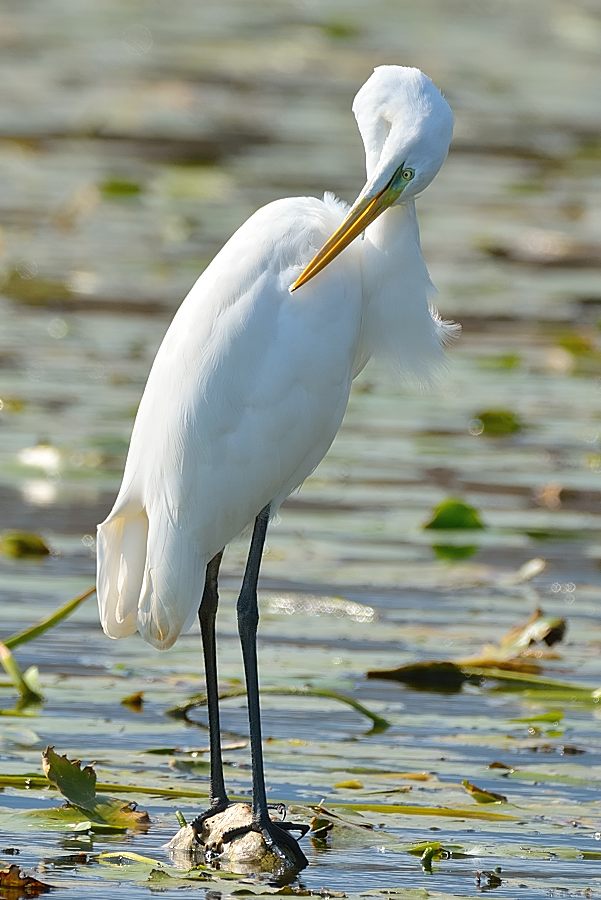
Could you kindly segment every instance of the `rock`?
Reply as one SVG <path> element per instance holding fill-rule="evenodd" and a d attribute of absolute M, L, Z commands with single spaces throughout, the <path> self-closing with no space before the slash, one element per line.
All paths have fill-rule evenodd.
<path fill-rule="evenodd" d="M 235 803 L 222 812 L 206 820 L 198 837 L 192 825 L 183 826 L 166 846 L 171 853 L 174 864 L 183 867 L 189 867 L 191 855 L 196 862 L 209 862 L 218 858 L 220 868 L 226 868 L 233 872 L 243 874 L 260 871 L 279 872 L 288 869 L 294 868 L 294 860 L 287 862 L 268 848 L 262 835 L 256 832 L 248 832 L 225 843 L 222 838 L 226 832 L 249 825 L 253 814 L 250 805 L 243 803 Z M 272 818 L 277 819 L 272 810 Z"/>

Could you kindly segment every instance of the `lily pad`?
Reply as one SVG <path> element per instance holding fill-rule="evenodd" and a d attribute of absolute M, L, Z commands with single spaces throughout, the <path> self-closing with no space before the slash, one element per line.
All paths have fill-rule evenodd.
<path fill-rule="evenodd" d="M 12 299 L 29 306 L 44 306 L 49 302 L 63 301 L 71 297 L 72 293 L 69 287 L 65 282 L 41 276 L 22 267 L 15 267 L 7 275 L 1 285 L 3 293 Z"/>
<path fill-rule="evenodd" d="M 474 784 L 467 780 L 463 780 L 461 783 L 463 787 L 478 804 L 499 803 L 506 803 L 508 798 L 504 795 L 499 793 L 484 789 Z"/>
<path fill-rule="evenodd" d="M 102 194 L 105 198 L 114 199 L 131 198 L 139 195 L 142 191 L 142 186 L 137 182 L 131 179 L 114 177 L 106 179 L 100 183 L 99 187 Z"/>
<path fill-rule="evenodd" d="M 485 409 L 476 413 L 474 420 L 476 426 L 475 431 L 489 437 L 502 437 L 515 434 L 523 430 L 524 425 L 519 416 L 514 412 L 508 409 Z"/>
<path fill-rule="evenodd" d="M 96 794 L 96 773 L 90 765 L 81 768 L 81 762 L 69 760 L 66 755 L 58 755 L 51 746 L 42 753 L 43 769 L 48 781 L 60 791 L 67 800 L 70 807 L 81 814 L 83 821 L 89 821 L 91 829 L 96 825 L 100 826 L 107 825 L 120 830 L 146 831 L 151 820 L 145 811 L 137 809 L 135 804 L 125 802 L 116 798 Z"/>
<path fill-rule="evenodd" d="M 457 498 L 448 498 L 435 506 L 430 519 L 422 526 L 426 529 L 452 530 L 459 529 L 481 529 L 485 528 L 479 513 L 475 507 Z"/>
<path fill-rule="evenodd" d="M 4 531 L 0 537 L 0 553 L 7 557 L 16 559 L 20 558 L 35 557 L 41 557 L 49 555 L 50 549 L 44 539 L 39 535 L 34 532 L 16 531 Z"/>

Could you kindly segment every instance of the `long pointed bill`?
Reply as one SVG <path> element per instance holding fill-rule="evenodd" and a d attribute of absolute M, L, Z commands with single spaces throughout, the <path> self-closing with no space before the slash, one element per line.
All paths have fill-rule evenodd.
<path fill-rule="evenodd" d="M 400 191 L 395 189 L 390 182 L 386 187 L 376 194 L 360 195 L 339 228 L 334 232 L 305 268 L 289 289 L 291 293 L 307 282 L 330 263 L 334 259 L 383 212 L 398 198 Z"/>

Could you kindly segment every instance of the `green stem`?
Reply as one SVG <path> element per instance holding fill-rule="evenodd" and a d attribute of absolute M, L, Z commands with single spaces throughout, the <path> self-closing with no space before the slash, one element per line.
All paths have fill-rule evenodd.
<path fill-rule="evenodd" d="M 4 643 L 0 642 L 0 662 L 21 697 L 21 702 L 22 706 L 26 706 L 32 703 L 40 703 L 43 699 L 42 695 L 31 688 L 27 681 L 16 660 L 8 647 Z"/>
<path fill-rule="evenodd" d="M 183 797 L 207 799 L 208 791 L 201 791 L 188 788 L 165 788 L 140 785 L 131 785 L 116 783 L 97 782 L 96 789 L 101 793 L 105 792 L 112 793 L 133 793 L 153 796 L 174 797 Z M 50 784 L 45 776 L 35 774 L 27 775 L 0 774 L 0 787 L 10 787 L 26 789 L 56 789 L 54 785 Z"/>
<path fill-rule="evenodd" d="M 349 706 L 370 720 L 373 724 L 371 731 L 375 733 L 387 730 L 391 723 L 387 720 L 373 712 L 352 697 L 338 692 L 323 688 L 316 688 L 307 686 L 297 687 L 283 687 L 271 686 L 260 689 L 262 695 L 319 697 L 318 698 L 330 699 Z M 184 703 L 167 710 L 168 714 L 175 717 L 186 717 L 191 709 L 206 705 L 207 701 L 206 694 L 198 694 L 191 697 Z M 233 699 L 246 696 L 246 691 L 244 687 L 233 687 L 219 693 L 219 700 Z"/>
<path fill-rule="evenodd" d="M 575 699 L 592 701 L 599 690 L 585 686 L 537 675 L 491 667 L 482 667 L 460 664 L 461 671 L 467 676 L 488 679 L 514 684 L 519 687 L 547 690 L 553 690 L 573 693 Z"/>
<path fill-rule="evenodd" d="M 20 632 L 9 636 L 3 643 L 7 648 L 12 649 L 22 644 L 34 639 L 48 630 L 57 624 L 77 609 L 79 605 L 95 593 L 95 585 L 55 610 L 52 614 Z"/>
<path fill-rule="evenodd" d="M 328 808 L 354 811 L 359 812 L 370 812 L 381 814 L 435 816 L 487 820 L 504 820 L 515 821 L 518 817 L 505 813 L 498 813 L 476 808 L 461 808 L 425 806 L 398 804 L 378 804 L 362 803 L 328 802 Z M 312 808 L 318 812 L 321 810 L 325 815 L 328 811 L 318 806 Z"/>

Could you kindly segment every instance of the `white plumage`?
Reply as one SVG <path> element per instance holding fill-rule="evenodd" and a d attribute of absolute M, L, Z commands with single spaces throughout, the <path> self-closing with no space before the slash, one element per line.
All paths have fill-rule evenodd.
<path fill-rule="evenodd" d="M 178 311 L 157 353 L 135 422 L 121 490 L 111 513 L 98 529 L 98 595 L 102 627 L 111 638 L 138 632 L 155 647 L 168 648 L 199 610 L 206 564 L 271 502 L 271 513 L 313 471 L 333 441 L 346 409 L 352 378 L 378 352 L 394 361 L 401 370 L 426 379 L 441 360 L 441 346 L 453 327 L 440 322 L 429 306 L 430 281 L 421 253 L 413 197 L 430 182 L 446 157 L 452 128 L 450 108 L 429 79 L 415 68 L 379 67 L 359 92 L 353 107 L 366 148 L 367 184 L 350 211 L 333 197 L 280 199 L 260 209 L 241 226 L 199 278 Z M 365 239 L 351 240 L 360 226 L 366 226 Z M 335 248 L 323 254 L 334 238 Z"/>

